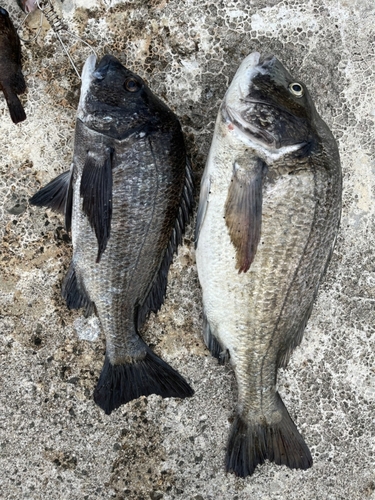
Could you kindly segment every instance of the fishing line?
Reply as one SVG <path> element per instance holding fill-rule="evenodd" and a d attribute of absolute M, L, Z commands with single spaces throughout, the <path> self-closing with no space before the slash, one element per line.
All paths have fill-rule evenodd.
<path fill-rule="evenodd" d="M 80 80 L 81 78 L 80 74 L 68 49 L 61 36 L 64 33 L 84 44 L 97 56 L 96 52 L 92 46 L 80 37 L 67 29 L 67 27 L 61 18 L 57 13 L 51 1 L 52 0 L 35 0 L 35 4 L 40 11 L 40 23 L 36 35 L 30 39 L 19 38 L 25 43 L 31 43 L 36 41 L 41 31 L 43 22 L 43 16 L 46 18 L 53 31 L 70 62 L 70 63 Z M 29 12 L 22 22 L 18 30 L 22 28 L 30 14 Z"/>

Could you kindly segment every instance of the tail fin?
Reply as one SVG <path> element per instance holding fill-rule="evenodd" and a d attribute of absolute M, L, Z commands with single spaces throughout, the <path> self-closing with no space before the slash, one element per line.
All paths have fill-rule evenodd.
<path fill-rule="evenodd" d="M 144 359 L 130 363 L 118 365 L 112 365 L 106 355 L 103 368 L 96 388 L 94 392 L 94 402 L 103 409 L 106 414 L 110 414 L 113 410 L 126 403 L 143 395 L 157 394 L 163 397 L 174 397 L 183 398 L 192 396 L 194 391 L 179 373 L 148 349 Z"/>
<path fill-rule="evenodd" d="M 252 475 L 257 465 L 264 463 L 266 459 L 279 465 L 285 465 L 290 468 L 301 469 L 309 469 L 312 465 L 312 458 L 309 450 L 304 440 L 297 429 L 286 409 L 278 393 L 278 408 L 282 415 L 281 421 L 272 425 L 248 422 L 239 415 L 237 415 L 233 424 L 227 448 L 226 461 L 226 468 L 227 472 L 232 472 L 241 477 Z"/>
<path fill-rule="evenodd" d="M 16 94 L 7 94 L 6 97 L 7 102 L 10 114 L 12 121 L 16 124 L 25 120 L 26 119 L 26 115 L 23 107 L 19 99 Z"/>

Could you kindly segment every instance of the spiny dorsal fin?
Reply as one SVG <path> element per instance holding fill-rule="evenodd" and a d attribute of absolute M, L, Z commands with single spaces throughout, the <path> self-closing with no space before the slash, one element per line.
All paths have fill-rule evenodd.
<path fill-rule="evenodd" d="M 88 152 L 82 174 L 80 188 L 80 195 L 83 199 L 82 209 L 88 218 L 90 224 L 96 235 L 98 244 L 98 249 L 97 262 L 99 262 L 101 256 L 105 250 L 110 234 L 112 211 L 112 163 L 113 151 L 107 148 L 107 155 L 103 160 L 99 161 L 97 157 Z"/>
<path fill-rule="evenodd" d="M 238 163 L 234 163 L 234 170 L 227 196 L 225 207 L 225 219 L 231 240 L 236 250 L 236 268 L 241 272 L 247 272 L 254 259 L 260 239 L 261 230 L 262 208 L 262 185 L 264 165 L 261 159 L 254 157 L 251 161 L 251 165 L 247 164 L 246 168 L 242 168 Z"/>
<path fill-rule="evenodd" d="M 188 158 L 186 159 L 185 182 L 180 201 L 180 205 L 174 227 L 172 231 L 170 240 L 158 272 L 155 278 L 154 282 L 146 299 L 139 309 L 137 326 L 139 330 L 151 311 L 156 313 L 160 308 L 164 301 L 167 284 L 167 277 L 170 265 L 173 259 L 173 255 L 177 250 L 178 245 L 182 242 L 182 236 L 189 221 L 189 217 L 192 209 L 194 188 L 193 183 L 193 176 L 191 164 Z"/>

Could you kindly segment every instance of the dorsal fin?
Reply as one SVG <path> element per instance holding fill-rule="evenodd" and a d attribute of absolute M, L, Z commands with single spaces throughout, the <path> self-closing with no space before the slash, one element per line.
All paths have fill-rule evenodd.
<path fill-rule="evenodd" d="M 98 246 L 97 262 L 99 262 L 101 256 L 105 250 L 110 234 L 112 211 L 112 167 L 113 151 L 108 147 L 105 158 L 99 158 L 89 151 L 86 158 L 82 173 L 80 188 L 80 195 L 83 199 L 82 209 L 88 218 L 90 224 L 96 235 Z"/>
<path fill-rule="evenodd" d="M 151 288 L 143 304 L 139 307 L 137 325 L 139 330 L 151 311 L 156 313 L 160 308 L 164 301 L 167 284 L 167 276 L 174 254 L 177 250 L 178 245 L 182 242 L 182 236 L 189 219 L 193 203 L 193 194 L 194 190 L 193 181 L 193 175 L 190 160 L 186 158 L 185 181 L 181 197 L 178 213 L 165 254 Z"/>

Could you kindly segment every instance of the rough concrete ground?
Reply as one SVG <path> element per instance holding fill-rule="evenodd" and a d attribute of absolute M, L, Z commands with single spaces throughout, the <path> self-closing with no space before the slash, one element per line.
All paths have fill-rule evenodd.
<path fill-rule="evenodd" d="M 101 55 L 110 51 L 147 80 L 151 88 L 175 110 L 183 125 L 198 181 L 203 169 L 220 100 L 239 63 L 249 52 L 275 53 L 292 72 L 308 85 L 317 107 L 338 140 L 344 173 L 343 216 L 338 242 L 301 346 L 295 351 L 288 368 L 279 373 L 279 390 L 289 411 L 309 445 L 314 459 L 314 468 L 304 472 L 267 463 L 245 480 L 223 473 L 224 450 L 236 399 L 236 384 L 231 368 L 219 366 L 206 350 L 201 339 L 201 303 L 190 227 L 169 274 L 168 297 L 160 313 L 149 320 L 146 338 L 155 351 L 187 377 L 196 391 L 192 399 L 182 401 L 151 396 L 130 403 L 107 416 L 93 403 L 92 394 L 102 365 L 105 346 L 102 336 L 91 342 L 77 336 L 95 337 L 99 325 L 82 320 L 81 311 L 68 311 L 60 295 L 61 282 L 70 260 L 71 246 L 61 218 L 49 211 L 28 206 L 27 200 L 37 189 L 70 166 L 79 83 L 46 24 L 38 41 L 22 47 L 28 92 L 23 98 L 28 120 L 19 126 L 12 125 L 4 99 L 0 98 L 1 133 L 0 168 L 0 229 L 1 235 L 0 280 L 0 499 L 169 499 L 354 500 L 375 498 L 375 358 L 374 305 L 375 301 L 374 224 L 375 7 L 371 0 L 321 0 L 299 1 L 255 0 L 202 1 L 194 0 L 105 1 L 64 0 L 61 11 L 71 30 L 89 40 Z M 14 0 L 2 0 L 18 25 L 24 17 Z M 72 52 L 80 68 L 88 52 L 81 44 L 73 42 Z M 37 25 L 37 20 L 31 19 L 27 26 Z"/>

